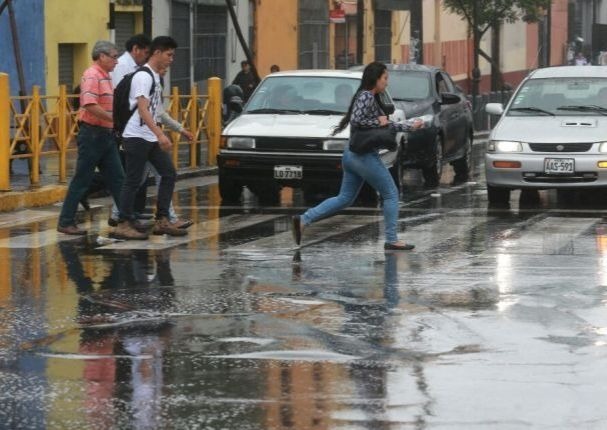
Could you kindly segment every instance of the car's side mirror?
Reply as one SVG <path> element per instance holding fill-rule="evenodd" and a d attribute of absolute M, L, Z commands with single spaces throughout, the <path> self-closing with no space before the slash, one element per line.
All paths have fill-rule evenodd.
<path fill-rule="evenodd" d="M 487 103 L 485 106 L 485 110 L 487 114 L 494 115 L 502 115 L 504 111 L 504 106 L 500 103 Z"/>
<path fill-rule="evenodd" d="M 441 104 L 446 105 L 455 104 L 461 102 L 461 97 L 456 94 L 445 92 L 441 94 Z"/>

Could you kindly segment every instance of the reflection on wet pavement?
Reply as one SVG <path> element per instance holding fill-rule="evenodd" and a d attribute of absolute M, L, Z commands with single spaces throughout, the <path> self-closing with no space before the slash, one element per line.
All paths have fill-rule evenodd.
<path fill-rule="evenodd" d="M 280 207 L 260 207 L 249 194 L 241 207 L 220 207 L 215 184 L 189 180 L 176 195 L 179 210 L 196 221 L 186 238 L 157 237 L 148 242 L 116 242 L 107 240 L 106 208 L 87 217 L 86 224 L 95 234 L 76 239 L 53 232 L 58 208 L 44 209 L 0 221 L 0 428 L 283 429 L 510 428 L 603 428 L 607 419 L 597 400 L 602 398 L 605 371 L 602 361 L 607 340 L 607 317 L 604 308 L 607 279 L 607 226 L 601 223 L 602 207 L 562 208 L 554 202 L 554 193 L 542 191 L 532 206 L 520 203 L 514 194 L 510 208 L 488 209 L 482 180 L 450 188 L 447 171 L 439 190 L 423 190 L 415 172 L 408 172 L 409 188 L 400 215 L 401 235 L 418 246 L 414 252 L 383 253 L 381 209 L 354 207 L 307 229 L 301 249 L 292 244 L 289 217 L 305 206 L 299 193 L 285 192 Z"/>

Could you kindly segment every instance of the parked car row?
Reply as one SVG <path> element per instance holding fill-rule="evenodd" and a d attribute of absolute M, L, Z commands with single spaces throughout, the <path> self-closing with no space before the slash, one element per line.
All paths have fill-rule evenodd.
<path fill-rule="evenodd" d="M 349 108 L 350 101 L 360 85 L 362 69 L 345 71 L 329 70 L 288 71 L 271 74 L 262 81 L 240 114 L 225 127 L 222 136 L 222 144 L 218 157 L 220 195 L 224 201 L 235 202 L 240 200 L 243 188 L 247 187 L 263 201 L 269 203 L 276 202 L 282 186 L 302 188 L 305 199 L 314 199 L 319 193 L 332 194 L 337 193 L 341 177 L 341 154 L 348 143 L 349 133 L 348 128 L 332 137 L 332 131 Z M 389 92 L 384 93 L 381 103 L 393 121 L 401 121 L 408 117 L 420 116 L 426 121 L 426 127 L 419 131 L 397 134 L 397 151 L 381 151 L 382 158 L 393 176 L 398 187 L 402 187 L 403 168 L 420 168 L 427 187 L 437 187 L 444 163 L 453 163 L 456 181 L 468 180 L 473 132 L 471 110 L 466 98 L 444 71 L 420 65 L 389 65 Z"/>

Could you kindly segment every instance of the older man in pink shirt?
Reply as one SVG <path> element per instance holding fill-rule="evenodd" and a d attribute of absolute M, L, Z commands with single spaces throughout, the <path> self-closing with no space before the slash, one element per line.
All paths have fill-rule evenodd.
<path fill-rule="evenodd" d="M 59 218 L 57 230 L 62 233 L 72 235 L 85 235 L 87 232 L 76 225 L 76 214 L 79 202 L 85 195 L 91 183 L 96 165 L 104 176 L 104 181 L 115 201 L 119 201 L 120 193 L 124 178 L 124 174 L 114 136 L 112 115 L 113 89 L 110 73 L 117 64 L 118 53 L 114 44 L 108 41 L 98 41 L 93 48 L 92 53 L 93 64 L 85 71 L 81 80 L 79 130 L 77 138 L 78 146 L 78 154 L 75 173 L 70 183 Z"/>

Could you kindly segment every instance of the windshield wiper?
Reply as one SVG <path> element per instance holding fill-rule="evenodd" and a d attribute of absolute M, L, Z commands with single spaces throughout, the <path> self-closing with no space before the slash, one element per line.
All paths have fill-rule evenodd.
<path fill-rule="evenodd" d="M 303 113 L 317 115 L 343 115 L 347 112 L 342 111 L 326 109 L 310 109 L 312 110 L 307 110 L 303 111 Z"/>
<path fill-rule="evenodd" d="M 607 108 L 595 105 L 568 105 L 566 106 L 561 106 L 556 109 L 559 110 L 578 111 L 583 112 L 597 112 L 603 115 L 607 115 Z"/>
<path fill-rule="evenodd" d="M 555 116 L 556 115 L 552 112 L 540 108 L 534 107 L 514 107 L 516 108 L 511 108 L 510 111 L 521 111 L 526 112 L 541 113 L 546 114 L 551 116 Z"/>
<path fill-rule="evenodd" d="M 412 102 L 416 101 L 416 99 L 406 98 L 401 98 L 393 97 L 394 102 L 395 101 L 399 101 Z"/>
<path fill-rule="evenodd" d="M 245 112 L 247 113 L 254 114 L 288 114 L 298 114 L 302 113 L 302 111 L 294 109 L 286 109 L 266 108 L 262 108 L 260 109 L 249 110 Z"/>

